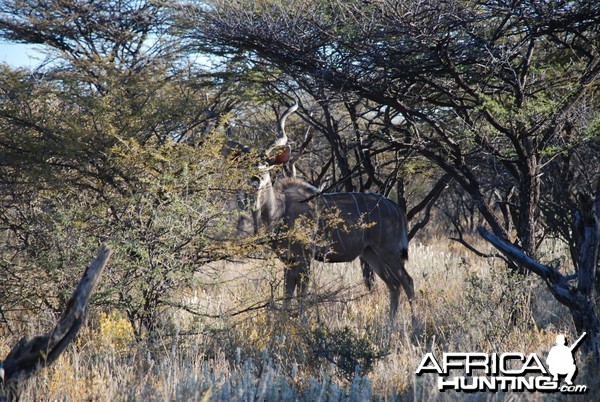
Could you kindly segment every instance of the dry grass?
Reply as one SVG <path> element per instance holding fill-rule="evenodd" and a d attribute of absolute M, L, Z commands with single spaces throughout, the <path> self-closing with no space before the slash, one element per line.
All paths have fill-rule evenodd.
<path fill-rule="evenodd" d="M 170 311 L 164 316 L 163 335 L 141 342 L 135 342 L 131 327 L 119 312 L 94 313 L 77 341 L 54 365 L 26 383 L 21 393 L 24 400 L 102 401 L 129 400 L 398 400 L 464 400 L 465 394 L 452 392 L 438 393 L 433 378 L 415 377 L 414 372 L 426 352 L 516 352 L 545 354 L 559 332 L 573 335 L 568 311 L 551 298 L 538 279 L 511 276 L 499 262 L 477 258 L 459 245 L 436 239 L 425 244 L 413 241 L 408 269 L 414 278 L 418 299 L 414 307 L 416 319 L 412 320 L 408 303 L 402 302 L 396 322 L 387 321 L 388 297 L 384 284 L 379 279 L 377 289 L 370 293 L 364 289 L 359 264 L 313 265 L 312 293 L 301 316 L 285 314 L 278 308 L 282 277 L 280 264 L 269 260 L 245 264 L 229 264 L 212 267 L 220 275 L 202 278 L 204 285 L 181 293 L 181 300 L 191 305 L 200 314 L 194 315 L 180 311 Z M 546 400 L 547 394 L 469 394 L 471 400 Z M 577 383 L 586 383 L 591 391 L 585 398 L 594 400 L 597 395 L 598 383 L 591 375 L 596 369 L 592 364 L 579 365 L 580 372 Z M 0 339 L 0 355 L 5 355 L 15 336 Z M 33 334 L 42 323 L 33 325 L 26 331 Z M 563 251 L 548 249 L 549 256 Z M 244 314 L 231 314 L 251 307 Z M 264 304 L 268 307 L 251 309 Z"/>

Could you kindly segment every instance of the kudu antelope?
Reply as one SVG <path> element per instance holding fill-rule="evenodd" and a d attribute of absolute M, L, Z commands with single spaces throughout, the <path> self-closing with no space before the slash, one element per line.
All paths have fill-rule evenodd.
<path fill-rule="evenodd" d="M 285 272 L 285 299 L 287 305 L 296 290 L 298 296 L 305 296 L 307 289 L 311 259 L 328 262 L 350 262 L 359 257 L 370 265 L 387 286 L 390 294 L 390 319 L 396 315 L 401 285 L 411 303 L 414 298 L 413 280 L 405 269 L 404 264 L 408 257 L 408 241 L 405 213 L 397 204 L 382 195 L 371 193 L 321 193 L 313 186 L 296 178 L 283 178 L 274 185 L 269 170 L 288 161 L 291 150 L 287 143 L 285 128 L 286 118 L 298 109 L 297 101 L 282 114 L 279 123 L 279 134 L 264 155 L 264 161 L 259 164 L 260 177 L 258 178 L 256 199 L 253 211 L 254 232 L 263 227 L 276 234 L 271 245 L 276 254 L 287 264 Z M 299 220 L 311 222 L 304 241 L 285 235 L 298 225 Z"/>

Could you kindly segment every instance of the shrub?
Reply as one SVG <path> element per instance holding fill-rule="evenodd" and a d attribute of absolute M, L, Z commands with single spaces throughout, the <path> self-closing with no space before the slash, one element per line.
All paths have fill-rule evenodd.
<path fill-rule="evenodd" d="M 329 328 L 320 322 L 315 328 L 311 329 L 306 340 L 315 357 L 323 358 L 332 363 L 340 370 L 344 378 L 351 382 L 353 378 L 358 375 L 362 376 L 368 373 L 372 370 L 374 363 L 386 356 L 388 353 L 382 350 L 373 343 L 366 332 L 358 335 L 355 330 L 346 325 L 338 329 Z"/>

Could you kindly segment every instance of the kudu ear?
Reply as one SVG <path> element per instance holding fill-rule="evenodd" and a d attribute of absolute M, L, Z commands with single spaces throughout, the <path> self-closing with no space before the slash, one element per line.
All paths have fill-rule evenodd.
<path fill-rule="evenodd" d="M 290 159 L 291 153 L 291 148 L 287 144 L 282 146 L 276 146 L 270 150 L 267 156 L 267 160 L 268 164 L 272 166 L 277 165 L 281 165 L 285 163 Z"/>

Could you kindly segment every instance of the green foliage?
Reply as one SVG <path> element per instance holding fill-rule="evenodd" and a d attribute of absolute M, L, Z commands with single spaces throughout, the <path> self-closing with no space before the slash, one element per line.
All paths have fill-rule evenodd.
<path fill-rule="evenodd" d="M 111 219 L 109 241 L 117 243 L 116 254 L 124 257 L 108 286 L 115 302 L 128 313 L 131 319 L 136 322 L 138 330 L 143 327 L 152 329 L 158 322 L 159 308 L 178 298 L 175 290 L 183 290 L 197 285 L 193 274 L 201 270 L 204 263 L 220 258 L 233 250 L 223 250 L 224 245 L 222 240 L 233 237 L 235 226 L 230 205 L 235 190 L 240 187 L 240 179 L 227 161 L 218 156 L 218 144 L 205 143 L 202 147 L 192 147 L 182 144 L 171 143 L 154 147 L 148 144 L 140 148 L 130 141 L 115 149 L 115 163 L 130 178 L 135 176 L 135 181 L 129 181 L 127 188 L 131 190 L 123 196 L 115 194 L 111 201 Z"/>

